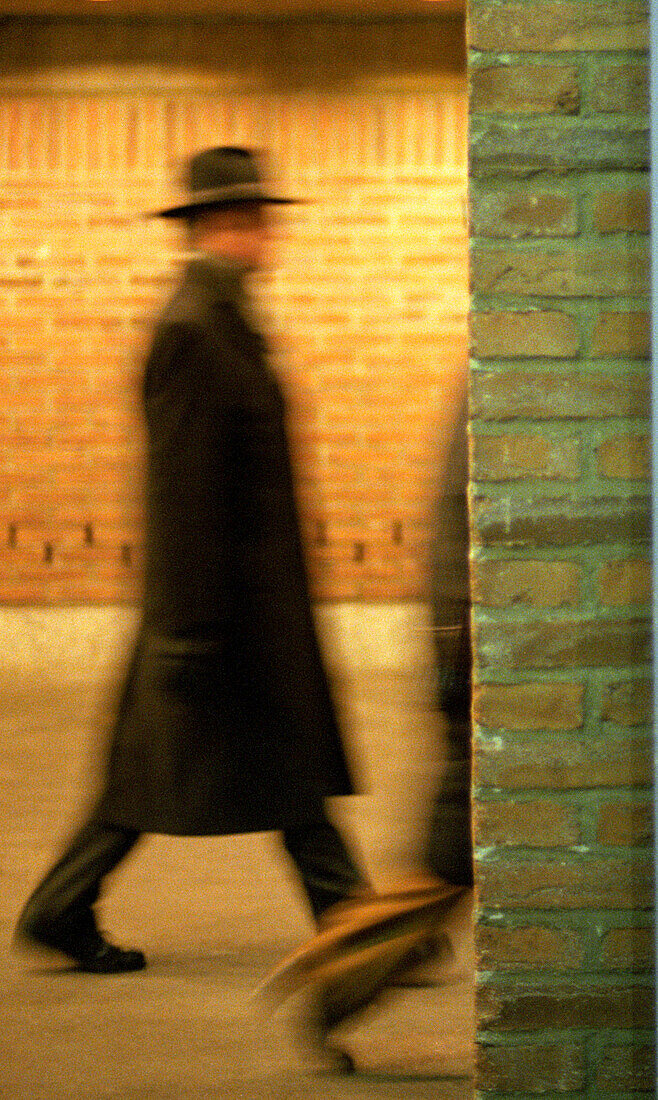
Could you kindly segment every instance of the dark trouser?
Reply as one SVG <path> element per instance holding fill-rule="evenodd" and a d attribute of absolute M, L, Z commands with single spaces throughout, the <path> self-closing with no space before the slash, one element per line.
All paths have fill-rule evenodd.
<path fill-rule="evenodd" d="M 65 925 L 67 935 L 74 938 L 86 936 L 96 928 L 93 907 L 98 900 L 103 880 L 126 856 L 140 839 L 141 833 L 132 829 L 106 824 L 93 818 L 75 836 L 61 858 L 49 872 L 30 897 L 19 920 L 19 927 L 28 928 L 43 924 Z M 336 828 L 326 820 L 282 832 L 284 846 L 295 864 L 316 921 L 333 904 L 348 897 L 364 880 Z"/>
<path fill-rule="evenodd" d="M 425 853 L 425 863 L 433 873 L 456 885 L 470 886 L 474 883 L 473 862 L 471 784 L 472 727 L 468 710 L 461 708 L 447 714 L 447 750 L 445 768 L 432 803 Z"/>

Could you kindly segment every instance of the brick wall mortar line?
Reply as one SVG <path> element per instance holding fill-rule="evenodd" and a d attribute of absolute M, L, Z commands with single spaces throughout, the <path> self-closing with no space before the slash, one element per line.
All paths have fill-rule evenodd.
<path fill-rule="evenodd" d="M 532 804 L 539 801 L 543 803 L 591 809 L 599 809 L 603 806 L 616 804 L 621 798 L 628 800 L 629 805 L 633 805 L 635 800 L 646 804 L 649 788 L 639 788 L 634 785 L 619 785 L 612 789 L 608 787 L 572 788 L 561 790 L 534 788 L 519 788 L 515 793 L 515 805 Z M 479 789 L 483 803 L 490 805 L 506 805 L 508 797 L 504 789 L 480 785 Z M 621 852 L 626 851 L 627 845 L 614 846 Z M 574 846 L 568 845 L 557 845 L 566 849 Z M 506 849 L 506 845 L 496 845 L 502 849 Z M 641 845 L 643 849 L 649 846 Z M 515 847 L 529 847 L 519 845 Z"/>
<path fill-rule="evenodd" d="M 564 972 L 557 971 L 554 980 L 543 973 L 540 978 L 530 973 L 529 978 L 524 979 L 518 978 L 519 984 L 524 991 L 531 991 L 535 988 L 550 993 L 558 989 L 563 989 L 572 984 L 575 989 L 585 988 L 585 977 L 589 988 L 596 991 L 617 990 L 624 991 L 626 988 L 624 975 L 615 974 L 598 974 L 592 979 L 592 975 L 572 976 L 565 980 Z M 493 988 L 508 989 L 517 979 L 517 975 L 499 974 L 487 970 L 483 976 L 483 980 L 480 984 Z M 652 975 L 635 974 L 633 984 L 636 989 L 650 989 L 652 985 Z M 597 1027 L 579 1027 L 572 1028 L 565 1026 L 547 1030 L 547 1031 L 564 1032 L 579 1031 L 596 1033 Z M 614 1026 L 607 1029 L 628 1036 L 628 1029 Z M 650 1027 L 638 1029 L 651 1035 Z M 501 1034 L 507 1034 L 503 1029 L 490 1029 Z"/>
<path fill-rule="evenodd" d="M 537 854 L 528 849 L 521 852 L 516 851 L 512 852 L 503 847 L 492 846 L 485 849 L 488 853 L 486 860 L 481 858 L 478 862 L 498 865 L 531 866 L 537 861 Z M 651 848 L 647 846 L 647 850 L 630 851 L 625 848 L 622 854 L 610 857 L 610 862 L 631 867 L 651 869 L 651 861 L 645 857 L 651 854 Z M 595 867 L 601 864 L 600 854 L 587 849 L 573 852 L 568 864 L 573 867 Z M 553 849 L 546 849 L 544 863 L 553 867 L 562 865 L 564 861 L 560 854 Z M 558 905 L 555 909 L 569 911 L 573 909 L 584 912 L 604 907 L 586 905 L 578 906 Z M 528 903 L 520 906 L 523 910 L 541 908 Z M 652 907 L 652 902 L 641 908 L 649 911 Z M 487 908 L 486 902 L 481 902 L 483 907 Z M 611 906 L 616 910 L 622 906 Z"/>
<path fill-rule="evenodd" d="M 539 1029 L 530 1028 L 517 1031 L 509 1031 L 494 1029 L 482 1029 L 477 1038 L 485 1045 L 495 1045 L 501 1047 L 510 1047 L 521 1042 L 523 1046 L 533 1046 L 539 1048 L 556 1043 L 586 1043 L 591 1039 L 597 1046 L 599 1041 L 608 1045 L 611 1041 L 621 1045 L 633 1045 L 637 1043 L 652 1043 L 655 1038 L 655 1032 L 649 1028 L 626 1029 L 615 1027 L 605 1028 L 565 1027 Z M 518 1100 L 518 1094 L 506 1092 L 499 1095 L 508 1099 Z M 630 1100 L 629 1093 L 620 1095 L 620 1100 Z M 488 1100 L 494 1095 L 487 1092 L 482 1095 Z M 575 1095 L 579 1097 L 589 1095 L 578 1091 Z M 597 1092 L 588 1094 L 597 1097 Z M 562 1097 L 565 1093 L 553 1094 Z M 541 1096 L 547 1096 L 543 1089 Z M 537 1096 L 536 1092 L 528 1096 Z M 606 1099 L 610 1094 L 606 1091 Z M 610 1100 L 616 1100 L 613 1095 Z M 642 1096 L 648 1095 L 643 1091 Z"/>
<path fill-rule="evenodd" d="M 639 45 L 636 49 L 619 48 L 606 50 L 583 49 L 537 50 L 482 48 L 471 47 L 469 54 L 469 63 L 479 66 L 482 60 L 489 63 L 493 60 L 512 64 L 535 65 L 549 64 L 557 66 L 567 63 L 596 62 L 601 61 L 613 63 L 624 62 L 628 60 L 646 60 L 647 48 Z M 471 0 L 471 5 L 474 11 L 479 7 L 492 7 L 488 0 L 480 5 L 476 0 Z M 542 0 L 536 3 L 537 9 L 545 6 Z M 605 6 L 599 3 L 599 7 Z"/>
<path fill-rule="evenodd" d="M 629 910 L 606 910 L 602 909 L 582 910 L 549 910 L 529 908 L 525 910 L 483 907 L 477 914 L 483 927 L 519 929 L 531 923 L 557 931 L 562 927 L 565 916 L 569 917 L 569 928 L 585 932 L 593 931 L 600 935 L 618 928 L 631 929 L 637 926 L 642 929 L 653 929 L 653 915 L 649 909 L 636 912 Z M 556 971 L 557 975 L 562 975 L 563 971 Z"/>
<path fill-rule="evenodd" d="M 646 434 L 650 421 L 640 416 L 626 417 L 607 414 L 592 416 L 584 415 L 570 420 L 566 415 L 547 418 L 511 415 L 506 418 L 487 419 L 483 416 L 478 418 L 478 427 L 473 439 L 502 437 L 508 435 L 536 434 L 553 439 L 562 439 L 577 435 L 585 440 L 599 443 L 620 433 L 641 437 Z M 533 365 L 528 372 L 534 374 L 537 367 Z"/>
<path fill-rule="evenodd" d="M 481 291 L 473 291 L 472 296 L 473 309 L 479 313 L 557 313 L 573 319 L 582 327 L 584 341 L 580 357 L 587 359 L 601 357 L 592 353 L 593 343 L 593 332 L 600 318 L 600 313 L 606 311 L 633 314 L 647 311 L 650 305 L 650 295 L 624 295 L 617 293 L 595 296 L 585 294 L 577 295 L 502 293 L 497 294 Z"/>
<path fill-rule="evenodd" d="M 564 490 L 574 489 L 574 483 L 570 481 L 555 482 L 548 479 L 535 479 L 527 478 L 520 483 L 516 481 L 499 482 L 471 481 L 472 493 L 476 496 L 486 496 L 492 486 L 498 494 L 502 483 L 505 488 L 505 497 L 514 502 L 524 498 L 529 504 L 547 500 L 558 502 L 564 501 Z M 610 478 L 600 481 L 593 479 L 580 483 L 580 488 L 587 490 L 579 493 L 572 492 L 571 497 L 600 499 L 631 500 L 637 496 L 642 483 L 632 480 Z M 645 543 L 648 539 L 648 532 L 638 532 L 638 538 Z M 570 542 L 555 545 L 568 548 Z M 641 495 L 648 499 L 648 492 Z"/>
<path fill-rule="evenodd" d="M 528 730 L 523 729 L 510 731 L 505 727 L 487 726 L 475 723 L 475 741 L 478 749 L 485 753 L 515 749 L 541 749 L 547 745 L 556 746 L 563 745 L 565 751 L 576 745 L 580 747 L 595 746 L 598 742 L 616 743 L 620 746 L 637 742 L 648 746 L 651 730 L 649 724 L 633 725 L 631 738 L 628 728 L 617 724 L 598 721 L 595 717 L 590 717 L 577 730 L 539 728 Z M 652 781 L 648 778 L 643 782 L 634 779 L 632 783 L 615 780 L 614 785 L 604 783 L 599 779 L 590 785 L 576 782 L 564 788 L 569 793 L 586 793 L 592 791 L 650 792 Z M 546 783 L 542 785 L 527 780 L 525 785 L 516 784 L 513 788 L 514 796 L 521 793 L 542 797 L 555 788 Z M 480 775 L 477 785 L 478 791 L 504 793 L 508 788 L 501 786 L 497 777 L 488 781 Z"/>
<path fill-rule="evenodd" d="M 593 624 L 597 618 L 600 622 L 621 623 L 632 621 L 640 622 L 647 618 L 650 606 L 647 601 L 637 610 L 634 605 L 612 606 L 600 606 L 598 601 L 592 601 L 591 606 L 582 606 L 578 608 L 579 614 L 573 614 L 577 610 L 572 607 L 563 607 L 529 608 L 525 606 L 501 607 L 494 607 L 478 604 L 478 625 L 482 627 L 498 623 L 502 625 L 527 624 L 529 628 L 546 624 L 566 623 L 579 625 Z"/>
<path fill-rule="evenodd" d="M 508 371 L 513 370 L 528 373 L 535 373 L 538 369 L 564 374 L 568 365 L 563 359 L 543 358 L 540 364 L 533 358 L 506 359 L 489 357 L 471 358 L 470 365 L 471 373 L 479 374 L 493 370 Z M 628 358 L 619 358 L 612 359 L 592 358 L 578 362 L 579 371 L 586 375 L 598 371 L 618 377 L 623 376 L 629 369 L 638 377 L 648 374 L 649 363 L 643 358 Z M 610 418 L 625 420 L 612 414 Z"/>
<path fill-rule="evenodd" d="M 479 684 L 531 684 L 536 682 L 547 683 L 574 683 L 574 675 L 578 684 L 586 678 L 596 677 L 599 673 L 608 678 L 613 675 L 615 679 L 631 679 L 640 678 L 652 670 L 649 663 L 638 663 L 627 666 L 619 666 L 612 670 L 608 667 L 597 666 L 592 668 L 564 669 L 514 669 L 503 666 L 498 669 L 482 668 Z"/>

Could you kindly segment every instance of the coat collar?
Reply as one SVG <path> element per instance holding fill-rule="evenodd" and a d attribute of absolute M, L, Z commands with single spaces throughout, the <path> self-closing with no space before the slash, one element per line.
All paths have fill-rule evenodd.
<path fill-rule="evenodd" d="M 203 253 L 193 253 L 189 259 L 185 280 L 203 288 L 214 302 L 230 302 L 243 314 L 248 314 L 247 295 L 245 287 L 246 269 L 231 259 Z"/>

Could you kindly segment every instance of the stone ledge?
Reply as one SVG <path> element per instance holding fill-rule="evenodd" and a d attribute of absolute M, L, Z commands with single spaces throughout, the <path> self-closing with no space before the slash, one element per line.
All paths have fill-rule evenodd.
<path fill-rule="evenodd" d="M 0 607 L 0 644 L 3 653 L 2 680 L 8 681 L 25 675 L 88 681 L 107 676 L 124 661 L 139 620 L 137 608 L 112 604 L 108 606 L 24 607 Z M 319 629 L 324 640 L 327 663 L 334 672 L 345 674 L 372 669 L 415 669 L 428 664 L 430 631 L 428 611 L 423 604 L 412 602 L 366 604 L 341 602 L 321 605 L 317 610 Z"/>

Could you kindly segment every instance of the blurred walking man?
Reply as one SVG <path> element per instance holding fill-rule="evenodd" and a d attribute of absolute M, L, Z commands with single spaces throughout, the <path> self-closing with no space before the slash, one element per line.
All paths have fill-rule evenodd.
<path fill-rule="evenodd" d="M 182 835 L 211 835 L 280 829 L 316 919 L 364 885 L 363 877 L 324 810 L 325 797 L 352 793 L 352 784 L 314 628 L 293 489 L 282 393 L 267 364 L 264 342 L 248 318 L 246 278 L 266 262 L 269 244 L 268 205 L 289 201 L 266 194 L 254 157 L 248 150 L 222 147 L 201 152 L 189 164 L 189 190 L 183 202 L 158 214 L 186 222 L 196 254 L 157 325 L 145 372 L 143 394 L 147 430 L 146 567 L 143 619 L 111 740 L 103 791 L 91 817 L 30 898 L 17 924 L 18 941 L 57 950 L 85 971 L 104 973 L 138 970 L 146 964 L 141 950 L 125 950 L 108 942 L 98 928 L 95 907 L 104 880 L 146 832 Z"/>

